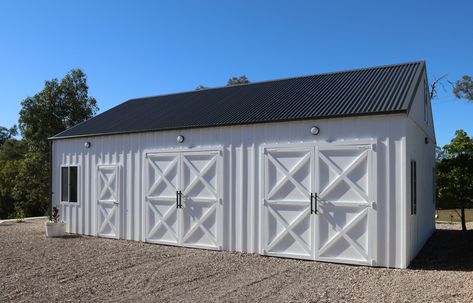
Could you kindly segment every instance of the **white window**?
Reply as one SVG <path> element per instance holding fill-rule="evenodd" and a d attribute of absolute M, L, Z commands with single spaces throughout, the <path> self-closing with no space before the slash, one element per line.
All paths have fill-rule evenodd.
<path fill-rule="evenodd" d="M 61 169 L 61 202 L 67 202 L 78 203 L 78 166 L 62 166 Z"/>

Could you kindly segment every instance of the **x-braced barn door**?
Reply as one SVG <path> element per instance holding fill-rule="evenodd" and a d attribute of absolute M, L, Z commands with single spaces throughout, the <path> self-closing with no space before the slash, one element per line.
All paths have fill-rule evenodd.
<path fill-rule="evenodd" d="M 263 158 L 264 174 L 263 180 L 264 196 L 262 218 L 262 229 L 263 253 L 268 255 L 309 259 L 314 259 L 314 245 L 315 241 L 312 196 L 314 184 L 314 147 L 301 147 L 299 148 L 268 148 L 264 150 Z"/>
<path fill-rule="evenodd" d="M 217 249 L 221 248 L 221 201 L 219 187 L 219 161 L 220 151 L 193 151 L 187 152 L 168 153 L 164 152 L 146 154 L 145 163 L 145 240 L 149 242 L 205 248 Z"/>
<path fill-rule="evenodd" d="M 119 171 L 117 165 L 98 165 L 97 170 L 97 236 L 112 238 L 119 238 L 120 213 L 119 200 Z"/>
<path fill-rule="evenodd" d="M 335 262 L 373 265 L 375 259 L 376 216 L 375 207 L 375 190 L 374 145 L 332 145 L 328 146 L 315 146 L 265 148 L 263 155 L 263 200 L 261 229 L 262 253 L 268 255 L 319 260 Z"/>
<path fill-rule="evenodd" d="M 181 180 L 182 198 L 182 223 L 181 227 L 182 233 L 182 245 L 196 247 L 219 249 L 221 248 L 220 241 L 221 228 L 220 204 L 218 174 L 219 151 L 206 151 L 204 152 L 189 152 L 181 154 L 182 176 Z"/>
<path fill-rule="evenodd" d="M 158 153 L 156 154 L 147 154 L 145 161 L 146 168 L 145 172 L 146 174 L 144 179 L 145 183 L 145 240 L 149 242 L 175 245 L 179 244 L 178 223 L 178 207 L 177 196 L 179 185 L 179 175 L 180 155 L 177 153 Z"/>
<path fill-rule="evenodd" d="M 318 215 L 316 227 L 318 231 L 317 252 L 316 259 L 334 262 L 374 265 L 374 244 L 376 233 L 376 217 L 374 197 L 375 191 L 375 184 L 373 164 L 374 150 L 372 145 L 348 145 L 346 146 L 323 146 L 316 148 L 317 186 L 317 207 Z"/>

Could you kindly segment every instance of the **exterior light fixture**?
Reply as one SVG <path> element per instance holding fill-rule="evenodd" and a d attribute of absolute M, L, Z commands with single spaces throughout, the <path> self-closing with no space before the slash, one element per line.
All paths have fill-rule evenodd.
<path fill-rule="evenodd" d="M 313 135 L 318 135 L 320 133 L 320 129 L 316 126 L 314 126 L 310 128 L 310 133 Z"/>
<path fill-rule="evenodd" d="M 180 135 L 178 135 L 177 138 L 177 142 L 179 143 L 183 143 L 184 141 L 184 136 Z"/>
<path fill-rule="evenodd" d="M 87 141 L 84 143 L 85 148 L 90 148 L 91 146 L 91 142 Z"/>

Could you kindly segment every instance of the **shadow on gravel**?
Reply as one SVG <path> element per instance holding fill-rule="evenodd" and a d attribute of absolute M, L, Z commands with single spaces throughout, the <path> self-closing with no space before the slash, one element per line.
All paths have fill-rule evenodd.
<path fill-rule="evenodd" d="M 16 224 L 13 222 L 2 222 L 4 223 L 0 223 L 0 227 L 3 226 L 10 226 Z"/>
<path fill-rule="evenodd" d="M 32 224 L 34 222 L 22 221 L 17 222 L 15 221 L 10 221 L 6 222 L 2 222 L 1 221 L 0 226 L 11 226 L 17 224 L 23 224 L 21 225 L 26 224 L 24 225 L 28 224 Z"/>
<path fill-rule="evenodd" d="M 464 271 L 473 271 L 473 230 L 471 230 L 464 232 L 460 230 L 455 230 L 437 229 L 421 251 L 411 263 L 408 269 L 425 270 L 441 270 Z"/>
<path fill-rule="evenodd" d="M 82 238 L 84 237 L 82 235 L 74 234 L 67 234 L 61 237 L 58 238 L 67 239 Z"/>

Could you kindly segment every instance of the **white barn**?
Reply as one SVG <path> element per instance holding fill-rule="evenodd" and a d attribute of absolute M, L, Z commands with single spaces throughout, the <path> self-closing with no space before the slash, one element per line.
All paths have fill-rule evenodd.
<path fill-rule="evenodd" d="M 58 207 L 70 233 L 199 248 L 248 252 L 264 255 L 363 265 L 406 268 L 434 230 L 434 164 L 435 136 L 424 61 L 407 63 L 195 91 L 130 100 L 52 137 L 52 204 Z"/>

